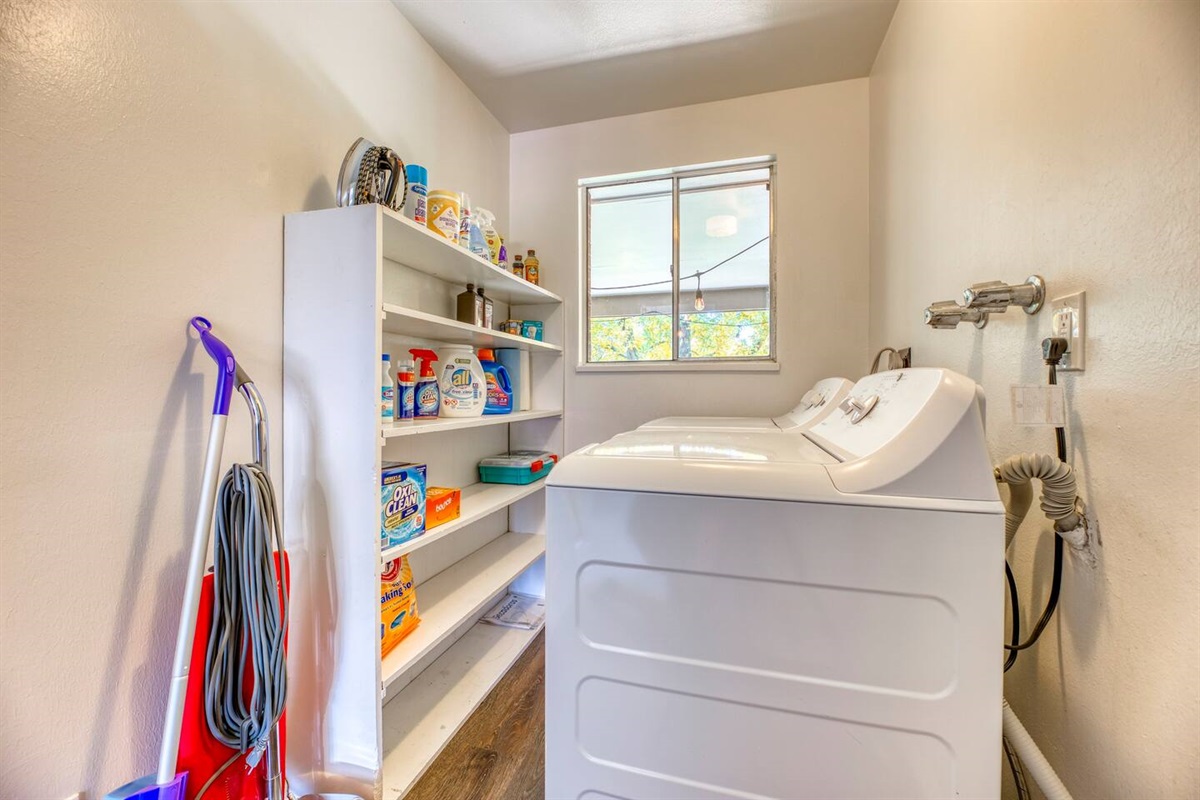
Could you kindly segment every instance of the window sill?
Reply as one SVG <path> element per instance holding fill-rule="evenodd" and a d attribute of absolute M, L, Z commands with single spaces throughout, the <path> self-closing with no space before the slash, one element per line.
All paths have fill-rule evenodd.
<path fill-rule="evenodd" d="M 780 372 L 780 367 L 777 361 L 759 361 L 731 362 L 725 363 L 709 361 L 702 361 L 694 363 L 684 362 L 628 362 L 580 363 L 575 366 L 576 373 L 643 372 L 724 372 L 728 373 L 747 372 Z"/>

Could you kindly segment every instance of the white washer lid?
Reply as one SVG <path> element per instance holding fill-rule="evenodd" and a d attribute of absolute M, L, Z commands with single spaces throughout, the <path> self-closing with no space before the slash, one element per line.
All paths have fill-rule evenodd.
<path fill-rule="evenodd" d="M 695 430 L 670 430 L 641 429 L 620 434 L 605 442 L 591 447 L 588 454 L 594 457 L 617 458 L 683 459 L 702 461 L 794 464 L 824 464 L 837 463 L 838 459 L 804 437 L 782 437 L 761 431 Z"/>
<path fill-rule="evenodd" d="M 637 430 L 654 430 L 669 429 L 702 430 L 757 431 L 776 432 L 781 428 L 772 418 L 758 417 L 676 416 L 659 418 L 643 424 Z"/>
<path fill-rule="evenodd" d="M 549 486 L 703 496 L 846 502 L 828 475 L 825 465 L 837 463 L 837 459 L 802 436 L 782 436 L 777 432 L 694 431 L 645 429 L 621 434 L 604 443 L 589 445 L 562 460 L 548 478 Z"/>

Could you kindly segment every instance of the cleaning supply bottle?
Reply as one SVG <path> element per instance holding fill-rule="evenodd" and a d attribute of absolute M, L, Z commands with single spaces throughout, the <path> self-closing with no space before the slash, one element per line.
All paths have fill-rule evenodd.
<path fill-rule="evenodd" d="M 408 184 L 408 192 L 404 207 L 404 215 L 420 225 L 427 225 L 428 172 L 424 166 L 416 164 L 407 164 L 405 168 Z"/>
<path fill-rule="evenodd" d="M 480 221 L 479 212 L 472 215 L 469 225 L 469 249 L 473 254 L 485 259 L 490 260 L 488 248 Z"/>
<path fill-rule="evenodd" d="M 529 249 L 525 261 L 525 279 L 529 282 L 535 285 L 539 285 L 540 279 L 540 263 L 535 254 L 534 249 Z"/>
<path fill-rule="evenodd" d="M 440 382 L 441 400 L 441 417 L 478 417 L 483 414 L 486 402 L 486 379 L 481 365 L 470 346 L 462 345 L 449 345 L 441 349 L 441 359 L 443 363 Z"/>
<path fill-rule="evenodd" d="M 483 326 L 484 304 L 482 299 L 476 291 L 474 284 L 468 283 L 466 291 L 457 295 L 456 314 L 457 321 L 479 326 Z"/>
<path fill-rule="evenodd" d="M 395 422 L 409 422 L 413 420 L 415 407 L 415 386 L 416 382 L 414 366 L 412 360 L 404 359 L 397 364 L 396 372 L 397 382 L 397 392 Z"/>
<path fill-rule="evenodd" d="M 498 362 L 494 350 L 481 348 L 478 352 L 478 358 L 485 374 L 486 386 L 486 399 L 484 411 L 484 415 L 508 414 L 514 410 L 514 391 L 507 368 Z"/>
<path fill-rule="evenodd" d="M 410 349 L 410 353 L 416 361 L 419 368 L 414 390 L 414 418 L 419 420 L 439 417 L 441 401 L 440 391 L 438 381 L 432 364 L 438 360 L 436 352 L 426 349 Z"/>
<path fill-rule="evenodd" d="M 486 257 L 495 265 L 499 264 L 499 252 L 501 244 L 501 237 L 494 227 L 495 215 L 487 209 L 480 207 L 477 211 L 477 221 L 483 235 L 487 252 Z"/>
<path fill-rule="evenodd" d="M 513 274 L 518 277 L 524 279 L 526 276 L 526 268 L 524 263 L 520 254 L 516 254 L 513 258 L 512 269 Z"/>
<path fill-rule="evenodd" d="M 459 234 L 457 242 L 462 248 L 470 250 L 470 231 L 472 215 L 470 198 L 468 194 L 464 192 L 461 193 L 460 222 Z"/>
<path fill-rule="evenodd" d="M 484 289 L 481 285 L 477 291 L 478 297 L 482 300 L 483 306 L 482 319 L 481 326 L 490 330 L 493 327 L 494 313 L 494 304 L 492 300 L 484 295 Z"/>
<path fill-rule="evenodd" d="M 391 374 L 390 354 L 384 353 L 382 357 L 381 398 L 380 404 L 381 420 L 385 423 L 390 423 L 394 421 L 395 411 L 395 384 Z"/>

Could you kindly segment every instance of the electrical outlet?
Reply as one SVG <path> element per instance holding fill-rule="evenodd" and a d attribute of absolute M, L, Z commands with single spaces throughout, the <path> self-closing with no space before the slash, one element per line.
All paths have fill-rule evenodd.
<path fill-rule="evenodd" d="M 1068 348 L 1059 369 L 1063 371 L 1083 371 L 1085 366 L 1086 338 L 1085 313 L 1085 291 L 1075 293 L 1054 299 L 1051 304 L 1052 336 L 1065 338 L 1068 342 Z"/>

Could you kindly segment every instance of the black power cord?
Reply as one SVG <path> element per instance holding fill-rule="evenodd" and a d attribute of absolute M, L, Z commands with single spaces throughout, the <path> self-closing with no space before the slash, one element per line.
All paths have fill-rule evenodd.
<path fill-rule="evenodd" d="M 1012 629 L 1010 641 L 1012 646 L 1017 646 L 1020 642 L 1020 611 L 1018 591 L 1014 575 L 1006 558 L 1005 563 L 1006 579 L 1008 587 L 1010 604 L 1012 611 Z M 1009 649 L 1004 666 L 1004 672 L 1008 671 L 1016 661 L 1019 651 L 1015 649 Z"/>
<path fill-rule="evenodd" d="M 1028 640 L 1020 644 L 1019 623 L 1020 611 L 1015 580 L 1006 558 L 1006 576 L 1008 583 L 1013 622 L 1011 643 L 1004 646 L 1008 653 L 1003 670 L 1007 671 L 1013 666 L 1020 651 L 1030 648 L 1037 642 L 1056 610 L 1061 590 L 1064 547 L 1062 537 L 1055 533 L 1054 540 L 1054 559 L 1051 589 L 1046 605 Z M 1048 367 L 1048 385 L 1057 385 L 1057 369 L 1068 346 L 1067 339 L 1052 337 L 1042 341 L 1044 361 Z M 1057 456 L 1060 461 L 1066 463 L 1065 427 L 1055 426 Z"/>

